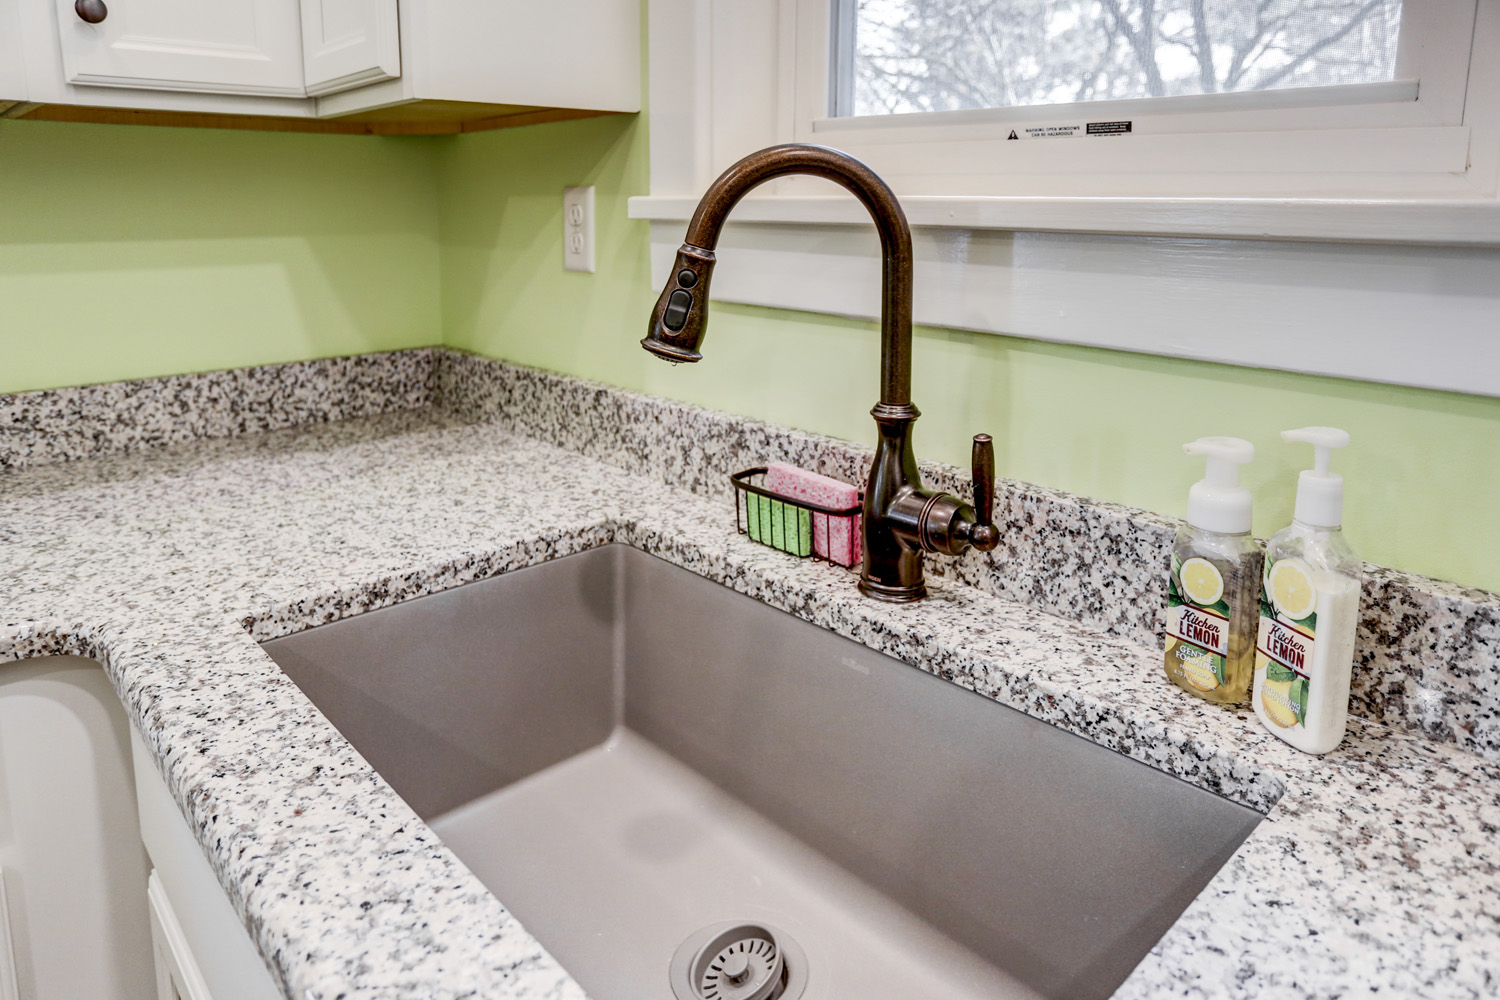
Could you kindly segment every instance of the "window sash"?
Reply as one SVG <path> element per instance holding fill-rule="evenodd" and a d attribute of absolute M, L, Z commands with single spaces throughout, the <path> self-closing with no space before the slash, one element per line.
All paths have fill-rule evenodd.
<path fill-rule="evenodd" d="M 920 129 L 924 135 L 937 128 L 983 126 L 998 130 L 1011 124 L 1063 120 L 1143 119 L 1156 115 L 1179 115 L 1198 114 L 1221 119 L 1225 112 L 1248 110 L 1325 109 L 1364 105 L 1383 105 L 1418 101 L 1421 84 L 1416 78 L 1373 83 L 1129 99 L 866 116 L 832 116 L 813 119 L 812 131 L 833 133 L 874 129 Z M 1202 131 L 1231 131 L 1232 126 L 1206 119 L 1197 124 Z"/>

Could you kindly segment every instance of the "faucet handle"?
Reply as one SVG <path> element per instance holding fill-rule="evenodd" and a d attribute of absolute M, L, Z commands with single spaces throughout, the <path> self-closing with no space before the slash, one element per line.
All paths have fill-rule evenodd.
<path fill-rule="evenodd" d="M 972 470 L 974 505 L 978 522 L 982 524 L 992 524 L 995 471 L 993 443 L 990 435 L 981 433 L 974 436 L 972 454 Z"/>
<path fill-rule="evenodd" d="M 969 544 L 981 551 L 991 551 L 999 545 L 1000 532 L 993 522 L 993 507 L 995 487 L 995 469 L 992 437 L 987 434 L 976 434 L 973 439 L 972 460 L 972 474 L 975 522 L 969 530 Z"/>

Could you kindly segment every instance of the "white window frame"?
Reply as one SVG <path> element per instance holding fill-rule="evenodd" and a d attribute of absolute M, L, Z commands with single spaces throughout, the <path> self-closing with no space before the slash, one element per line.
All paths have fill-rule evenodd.
<path fill-rule="evenodd" d="M 1395 79 L 1389 83 L 924 114 L 839 118 L 829 117 L 832 42 L 828 0 L 798 0 L 796 7 L 795 140 L 832 144 L 868 161 L 903 194 L 1293 197 L 1465 196 L 1494 191 L 1493 162 L 1484 177 L 1468 168 L 1471 128 L 1463 119 L 1476 5 L 1474 0 L 1408 0 L 1403 18 Z M 1131 122 L 1132 134 L 1088 137 L 1081 141 L 1008 141 L 1011 132 L 1024 136 L 1028 127 L 1082 125 L 1089 122 Z"/>
<path fill-rule="evenodd" d="M 924 144 L 891 140 L 904 131 L 926 131 L 946 156 L 973 141 L 968 162 L 982 161 L 984 139 L 953 138 L 952 130 L 997 128 L 995 120 L 905 126 L 827 121 L 828 0 L 650 0 L 650 195 L 630 199 L 630 215 L 652 223 L 653 281 L 662 283 L 697 200 L 719 172 L 749 151 L 786 141 L 816 141 L 858 154 L 892 183 L 914 228 L 917 255 L 916 320 L 920 324 L 1500 396 L 1500 313 L 1492 290 L 1500 284 L 1500 0 L 1477 0 L 1471 60 L 1463 60 L 1461 117 L 1455 120 L 1453 75 L 1423 85 L 1431 100 L 1337 105 L 1340 128 L 1307 128 L 1308 109 L 1293 106 L 1241 108 L 1281 139 L 1320 152 L 1319 169 L 1294 171 L 1171 174 L 1164 186 L 1150 168 L 1076 171 L 1071 190 L 1052 179 L 1070 149 L 1103 150 L 1125 159 L 1146 139 L 1169 145 L 1195 139 L 1241 160 L 1248 128 L 1183 136 L 1163 131 L 1127 137 L 1013 142 L 1005 153 L 1039 158 L 1030 189 L 1019 171 L 963 169 L 939 181 L 921 161 Z M 739 204 L 724 232 L 713 297 L 725 301 L 870 317 L 878 304 L 877 247 L 863 207 L 826 181 L 790 177 L 767 184 Z M 1372 140 L 1399 138 L 1380 163 L 1369 153 Z M 1171 109 L 1163 115 L 1188 124 L 1205 113 Z M 1419 65 L 1408 45 L 1399 73 Z M 1408 0 L 1430 11 L 1450 0 Z M 1349 331 L 1359 331 L 1360 348 L 1349 349 Z"/>
<path fill-rule="evenodd" d="M 650 6 L 651 196 L 632 203 L 637 218 L 687 218 L 698 193 L 741 154 L 776 142 L 805 141 L 831 145 L 860 156 L 892 184 L 914 224 L 1006 229 L 1500 245 L 1500 1 L 1409 0 L 1414 26 L 1404 32 L 1396 86 L 1374 85 L 1367 92 L 1397 95 L 1418 81 L 1418 99 L 1299 108 L 1295 102 L 1313 95 L 1291 91 L 1166 99 L 1178 108 L 1142 117 L 1141 133 L 1123 137 L 1011 142 L 997 136 L 1017 121 L 1109 119 L 1143 102 L 1103 102 L 1081 115 L 1081 105 L 940 114 L 912 124 L 827 118 L 830 0 L 653 0 Z M 740 211 L 745 220 L 827 223 L 858 222 L 857 210 L 814 180 L 775 181 Z M 1472 39 L 1443 43 L 1440 38 L 1477 6 Z M 1191 106 L 1259 101 L 1274 105 L 1203 112 Z M 1079 169 L 1081 150 L 1105 163 L 1101 170 Z M 1196 159 L 1198 170 L 1173 169 L 1187 158 Z"/>

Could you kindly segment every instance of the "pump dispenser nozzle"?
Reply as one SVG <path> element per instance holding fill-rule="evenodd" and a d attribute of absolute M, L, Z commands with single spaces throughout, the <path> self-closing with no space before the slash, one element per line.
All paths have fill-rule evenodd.
<path fill-rule="evenodd" d="M 1254 460 L 1254 447 L 1249 441 L 1231 437 L 1205 437 L 1184 445 L 1185 454 L 1204 456 L 1207 460 L 1206 476 L 1190 488 L 1187 515 L 1188 524 L 1207 531 L 1237 534 L 1251 530 L 1252 502 L 1250 491 L 1239 483 L 1239 466 Z"/>
<path fill-rule="evenodd" d="M 1299 476 L 1294 519 L 1311 527 L 1340 528 L 1342 518 L 1343 478 L 1330 470 L 1331 451 L 1348 446 L 1350 439 L 1349 433 L 1338 428 L 1315 426 L 1281 432 L 1283 441 L 1313 444 L 1315 451 L 1314 468 L 1302 471 Z"/>

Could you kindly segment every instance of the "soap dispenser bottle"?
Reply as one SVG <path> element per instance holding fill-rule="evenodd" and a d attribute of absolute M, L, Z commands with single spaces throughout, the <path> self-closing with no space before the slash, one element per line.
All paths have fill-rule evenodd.
<path fill-rule="evenodd" d="M 1309 427 L 1282 433 L 1283 440 L 1314 445 L 1314 468 L 1300 472 L 1292 524 L 1277 533 L 1267 545 L 1259 606 L 1260 612 L 1252 704 L 1257 715 L 1270 731 L 1300 750 L 1325 755 L 1342 741 L 1346 726 L 1363 565 L 1341 532 L 1343 479 L 1330 470 L 1331 451 L 1348 445 L 1348 432 L 1331 427 Z"/>
<path fill-rule="evenodd" d="M 1261 560 L 1260 544 L 1251 536 L 1252 499 L 1248 489 L 1239 484 L 1239 466 L 1254 459 L 1254 447 L 1247 441 L 1230 437 L 1206 437 L 1183 446 L 1187 454 L 1206 457 L 1207 475 L 1190 488 L 1186 525 L 1176 534 L 1171 555 L 1165 653 L 1165 673 L 1174 684 L 1208 701 L 1223 704 L 1242 704 L 1249 694 L 1254 656 Z"/>

